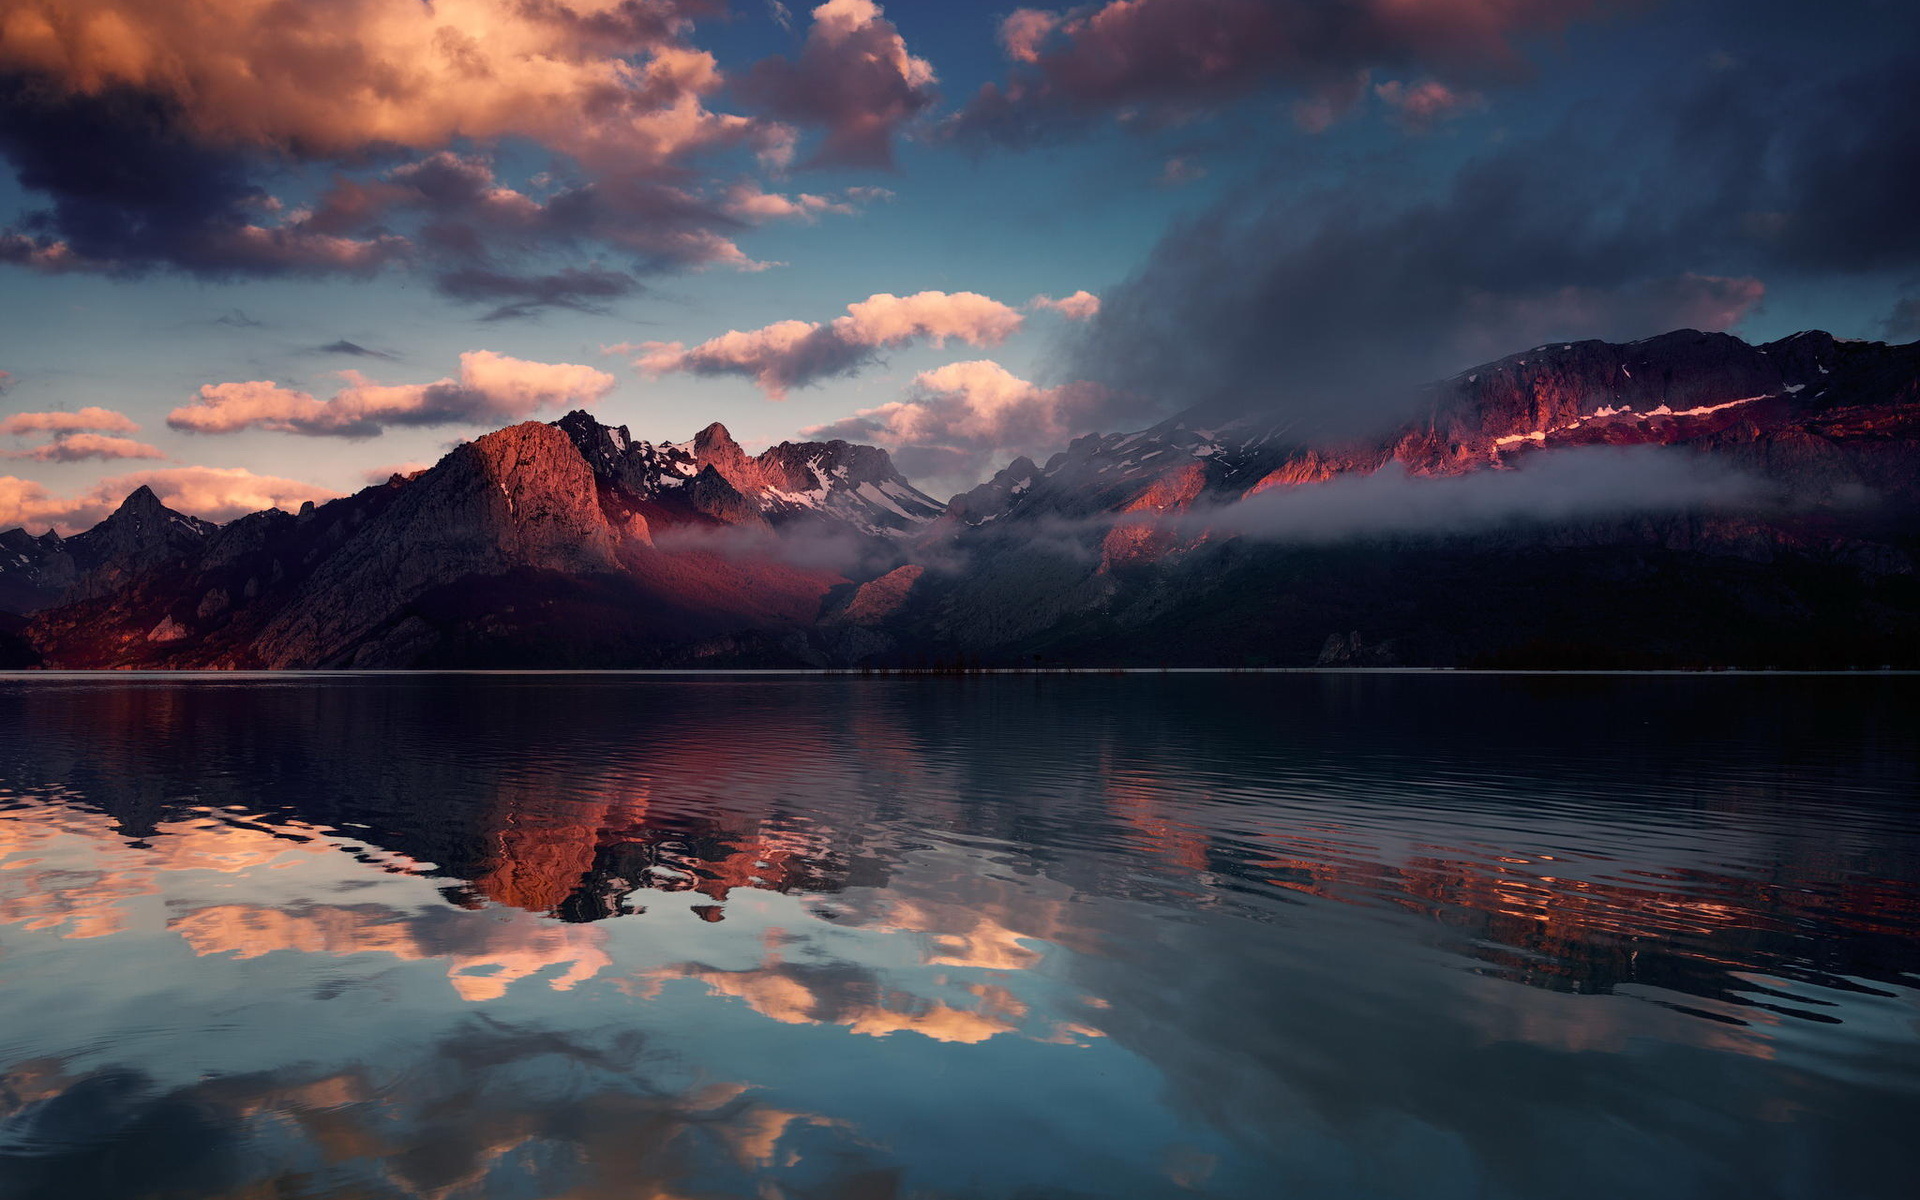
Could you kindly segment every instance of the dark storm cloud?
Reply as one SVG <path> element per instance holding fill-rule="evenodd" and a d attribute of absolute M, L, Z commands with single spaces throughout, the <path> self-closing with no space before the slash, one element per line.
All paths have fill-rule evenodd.
<path fill-rule="evenodd" d="M 1920 296 L 1909 296 L 1897 301 L 1892 311 L 1884 323 L 1885 336 L 1892 342 L 1906 342 L 1920 339 Z"/>
<path fill-rule="evenodd" d="M 93 94 L 61 94 L 25 75 L 0 75 L 0 154 L 10 163 L 23 187 L 49 196 L 51 206 L 28 213 L 0 235 L 0 260 L 51 271 L 88 270 L 133 274 L 168 266 L 211 277 L 374 270 L 400 252 L 402 244 L 391 238 L 354 239 L 325 236 L 300 223 L 275 223 L 272 198 L 249 180 L 246 156 L 203 146 L 185 134 L 177 106 L 150 93 L 115 87 Z"/>
<path fill-rule="evenodd" d="M 1182 408 L 1281 412 L 1296 419 L 1303 433 L 1345 433 L 1398 415 L 1418 384 L 1534 344 L 1582 338 L 1630 339 L 1681 327 L 1725 329 L 1760 303 L 1764 279 L 1903 269 L 1920 262 L 1920 224 L 1911 217 L 1911 180 L 1920 178 L 1920 78 L 1891 62 L 1861 69 L 1876 86 L 1815 81 L 1789 85 L 1776 71 L 1724 72 L 1676 95 L 1655 96 L 1606 123 L 1577 111 L 1548 136 L 1504 145 L 1467 164 L 1439 196 L 1409 202 L 1391 180 L 1364 180 L 1313 197 L 1276 200 L 1250 190 L 1169 231 L 1139 274 L 1105 296 L 1104 308 L 1072 355 L 1071 374 Z"/>
<path fill-rule="evenodd" d="M 1578 20 L 1637 6 L 1629 0 L 1434 0 L 1416 5 L 1379 0 L 1111 0 L 1060 11 L 1022 7 L 1003 19 L 999 36 L 1011 68 L 1004 82 L 985 84 L 949 127 L 962 137 L 1019 145 L 1048 140 L 1097 120 L 1117 117 L 1146 125 L 1181 119 L 1256 92 L 1286 89 L 1340 109 L 1359 99 L 1362 72 L 1372 68 L 1411 71 L 1463 84 L 1519 80 L 1529 73 L 1515 45 L 1519 39 L 1560 29 Z"/>

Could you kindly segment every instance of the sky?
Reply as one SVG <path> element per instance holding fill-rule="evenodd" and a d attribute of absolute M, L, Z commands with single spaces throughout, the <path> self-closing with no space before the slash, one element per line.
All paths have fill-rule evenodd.
<path fill-rule="evenodd" d="M 1418 384 L 1548 340 L 1640 337 L 1687 326 L 1767 340 L 1810 327 L 1870 339 L 1919 339 L 1920 6 L 1897 0 L 1126 0 L 1031 8 L 966 0 L 433 0 L 0 0 L 0 455 L 0 527 L 84 529 L 143 481 L 176 507 L 215 519 L 347 493 L 498 426 L 583 407 L 649 441 L 682 440 L 718 419 L 751 451 L 787 438 L 839 436 L 886 446 L 907 474 L 942 499 L 1023 453 L 1042 459 L 1080 433 L 1136 428 L 1193 406 L 1287 413 L 1332 432 L 1387 419 Z"/>

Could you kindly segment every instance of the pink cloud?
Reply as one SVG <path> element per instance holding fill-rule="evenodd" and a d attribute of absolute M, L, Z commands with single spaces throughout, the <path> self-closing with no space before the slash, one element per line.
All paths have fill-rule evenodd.
<path fill-rule="evenodd" d="M 130 433 L 139 430 L 139 425 L 123 414 L 97 406 L 86 406 L 74 412 L 25 412 L 14 414 L 0 422 L 0 434 L 19 435 L 34 433 L 62 434 L 86 431 L 102 433 Z"/>
<path fill-rule="evenodd" d="M 1039 62 L 1041 45 L 1062 22 L 1062 16 L 1055 12 L 1033 9 L 1019 9 L 1004 18 L 999 29 L 1000 40 L 1007 57 L 1014 62 L 1031 64 Z"/>
<path fill-rule="evenodd" d="M 291 511 L 307 500 L 320 502 L 338 497 L 339 493 L 299 481 L 255 474 L 244 469 L 191 466 L 140 472 L 106 479 L 72 496 L 57 497 L 40 483 L 12 476 L 0 476 L 0 526 L 45 525 L 69 533 L 90 527 L 116 510 L 128 494 L 143 485 L 151 487 L 163 503 L 175 510 L 221 522 L 273 506 Z"/>
<path fill-rule="evenodd" d="M 949 338 L 958 338 L 976 346 L 995 345 L 1018 330 L 1024 320 L 1017 311 L 978 293 L 925 291 L 902 297 L 883 292 L 848 306 L 848 316 L 835 319 L 832 326 L 850 342 L 872 346 L 901 344 L 916 337 L 927 337 L 940 347 Z"/>
<path fill-rule="evenodd" d="M 996 346 L 1021 328 L 1025 317 L 1016 309 L 978 293 L 925 291 L 904 297 L 882 292 L 848 306 L 847 314 L 826 324 L 792 319 L 754 330 L 729 332 L 690 348 L 679 342 L 645 342 L 634 365 L 652 376 L 678 372 L 706 375 L 735 374 L 753 379 L 772 399 L 783 399 L 792 387 L 803 386 L 829 376 L 852 373 L 871 360 L 875 351 L 924 339 L 939 347 L 954 338 L 975 346 Z"/>
<path fill-rule="evenodd" d="M 44 462 L 75 462 L 87 460 L 158 459 L 166 457 L 156 447 L 127 438 L 82 432 L 59 435 L 49 443 L 29 450 L 4 452 L 0 457 L 31 459 Z"/>
<path fill-rule="evenodd" d="M 1395 119 L 1409 133 L 1426 133 L 1438 123 L 1484 107 L 1485 99 L 1477 92 L 1456 90 L 1436 80 L 1428 79 L 1411 85 L 1392 79 L 1374 87 L 1375 94 L 1395 112 Z"/>
<path fill-rule="evenodd" d="M 1070 295 L 1057 300 L 1047 295 L 1036 295 L 1029 303 L 1030 308 L 1052 310 L 1072 320 L 1081 321 L 1089 320 L 1100 311 L 1100 300 L 1098 296 L 1084 290 L 1078 290 Z"/>
<path fill-rule="evenodd" d="M 264 380 L 203 385 L 194 403 L 174 409 L 168 416 L 169 426 L 187 432 L 222 434 L 255 428 L 313 436 L 371 437 L 392 425 L 420 426 L 511 421 L 563 404 L 590 404 L 604 397 L 617 383 L 613 376 L 584 365 L 535 363 L 485 351 L 462 353 L 459 379 L 446 378 L 427 384 L 376 384 L 355 371 L 340 372 L 348 385 L 326 400 Z"/>
<path fill-rule="evenodd" d="M 803 192 L 790 196 L 763 191 L 756 183 L 744 182 L 727 189 L 723 208 L 728 214 L 742 220 L 754 222 L 777 219 L 795 219 L 810 221 L 824 214 L 852 215 L 856 210 L 851 202 Z"/>
<path fill-rule="evenodd" d="M 841 438 L 880 445 L 893 452 L 903 471 L 920 478 L 966 487 L 1013 454 L 1046 454 L 1078 432 L 1083 421 L 1101 411 L 1107 397 L 1103 388 L 1081 382 L 1046 388 L 1016 377 L 994 361 L 978 360 L 953 363 L 915 376 L 908 399 L 862 410 L 842 420 L 802 430 L 805 436 Z"/>
<path fill-rule="evenodd" d="M 821 128 L 824 138 L 805 165 L 892 167 L 892 140 L 904 125 L 934 103 L 936 74 L 931 63 L 910 53 L 903 38 L 873 0 L 829 0 L 812 10 L 813 21 L 797 59 L 774 57 L 755 65 L 738 84 L 740 92 L 782 120 Z"/>

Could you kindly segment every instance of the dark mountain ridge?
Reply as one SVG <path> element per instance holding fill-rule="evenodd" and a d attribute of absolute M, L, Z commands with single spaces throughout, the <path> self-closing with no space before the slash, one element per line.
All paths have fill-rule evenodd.
<path fill-rule="evenodd" d="M 1728 335 L 1679 331 L 1637 343 L 1571 342 L 1534 348 L 1433 385 L 1414 417 L 1376 437 L 1309 442 L 1274 415 L 1187 413 L 1140 432 L 1082 437 L 1041 465 L 1024 457 L 942 507 L 901 478 L 884 450 L 842 442 L 786 443 L 749 457 L 717 423 L 683 443 L 648 443 L 582 413 L 506 428 L 459 447 L 432 468 L 293 515 L 271 509 L 216 527 L 169 511 L 145 488 L 96 528 L 69 538 L 0 533 L 0 604 L 27 616 L 13 658 L 61 667 L 792 666 L 1033 665 L 1920 666 L 1920 345 L 1890 346 L 1805 333 L 1756 347 Z M 1736 472 L 1760 489 L 1739 502 L 1644 505 L 1549 519 L 1522 513 L 1471 527 L 1358 531 L 1318 539 L 1255 537 L 1229 519 L 1247 504 L 1290 503 L 1328 481 L 1507 479 L 1596 446 L 1639 447 Z"/>

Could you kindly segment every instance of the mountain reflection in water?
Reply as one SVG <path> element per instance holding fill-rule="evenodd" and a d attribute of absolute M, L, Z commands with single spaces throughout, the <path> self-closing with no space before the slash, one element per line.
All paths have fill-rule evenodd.
<path fill-rule="evenodd" d="M 0 683 L 0 1197 L 1160 1197 L 1898 1196 L 1920 1161 L 1920 679 L 1365 676 L 910 679 L 481 677 L 29 678 Z"/>

